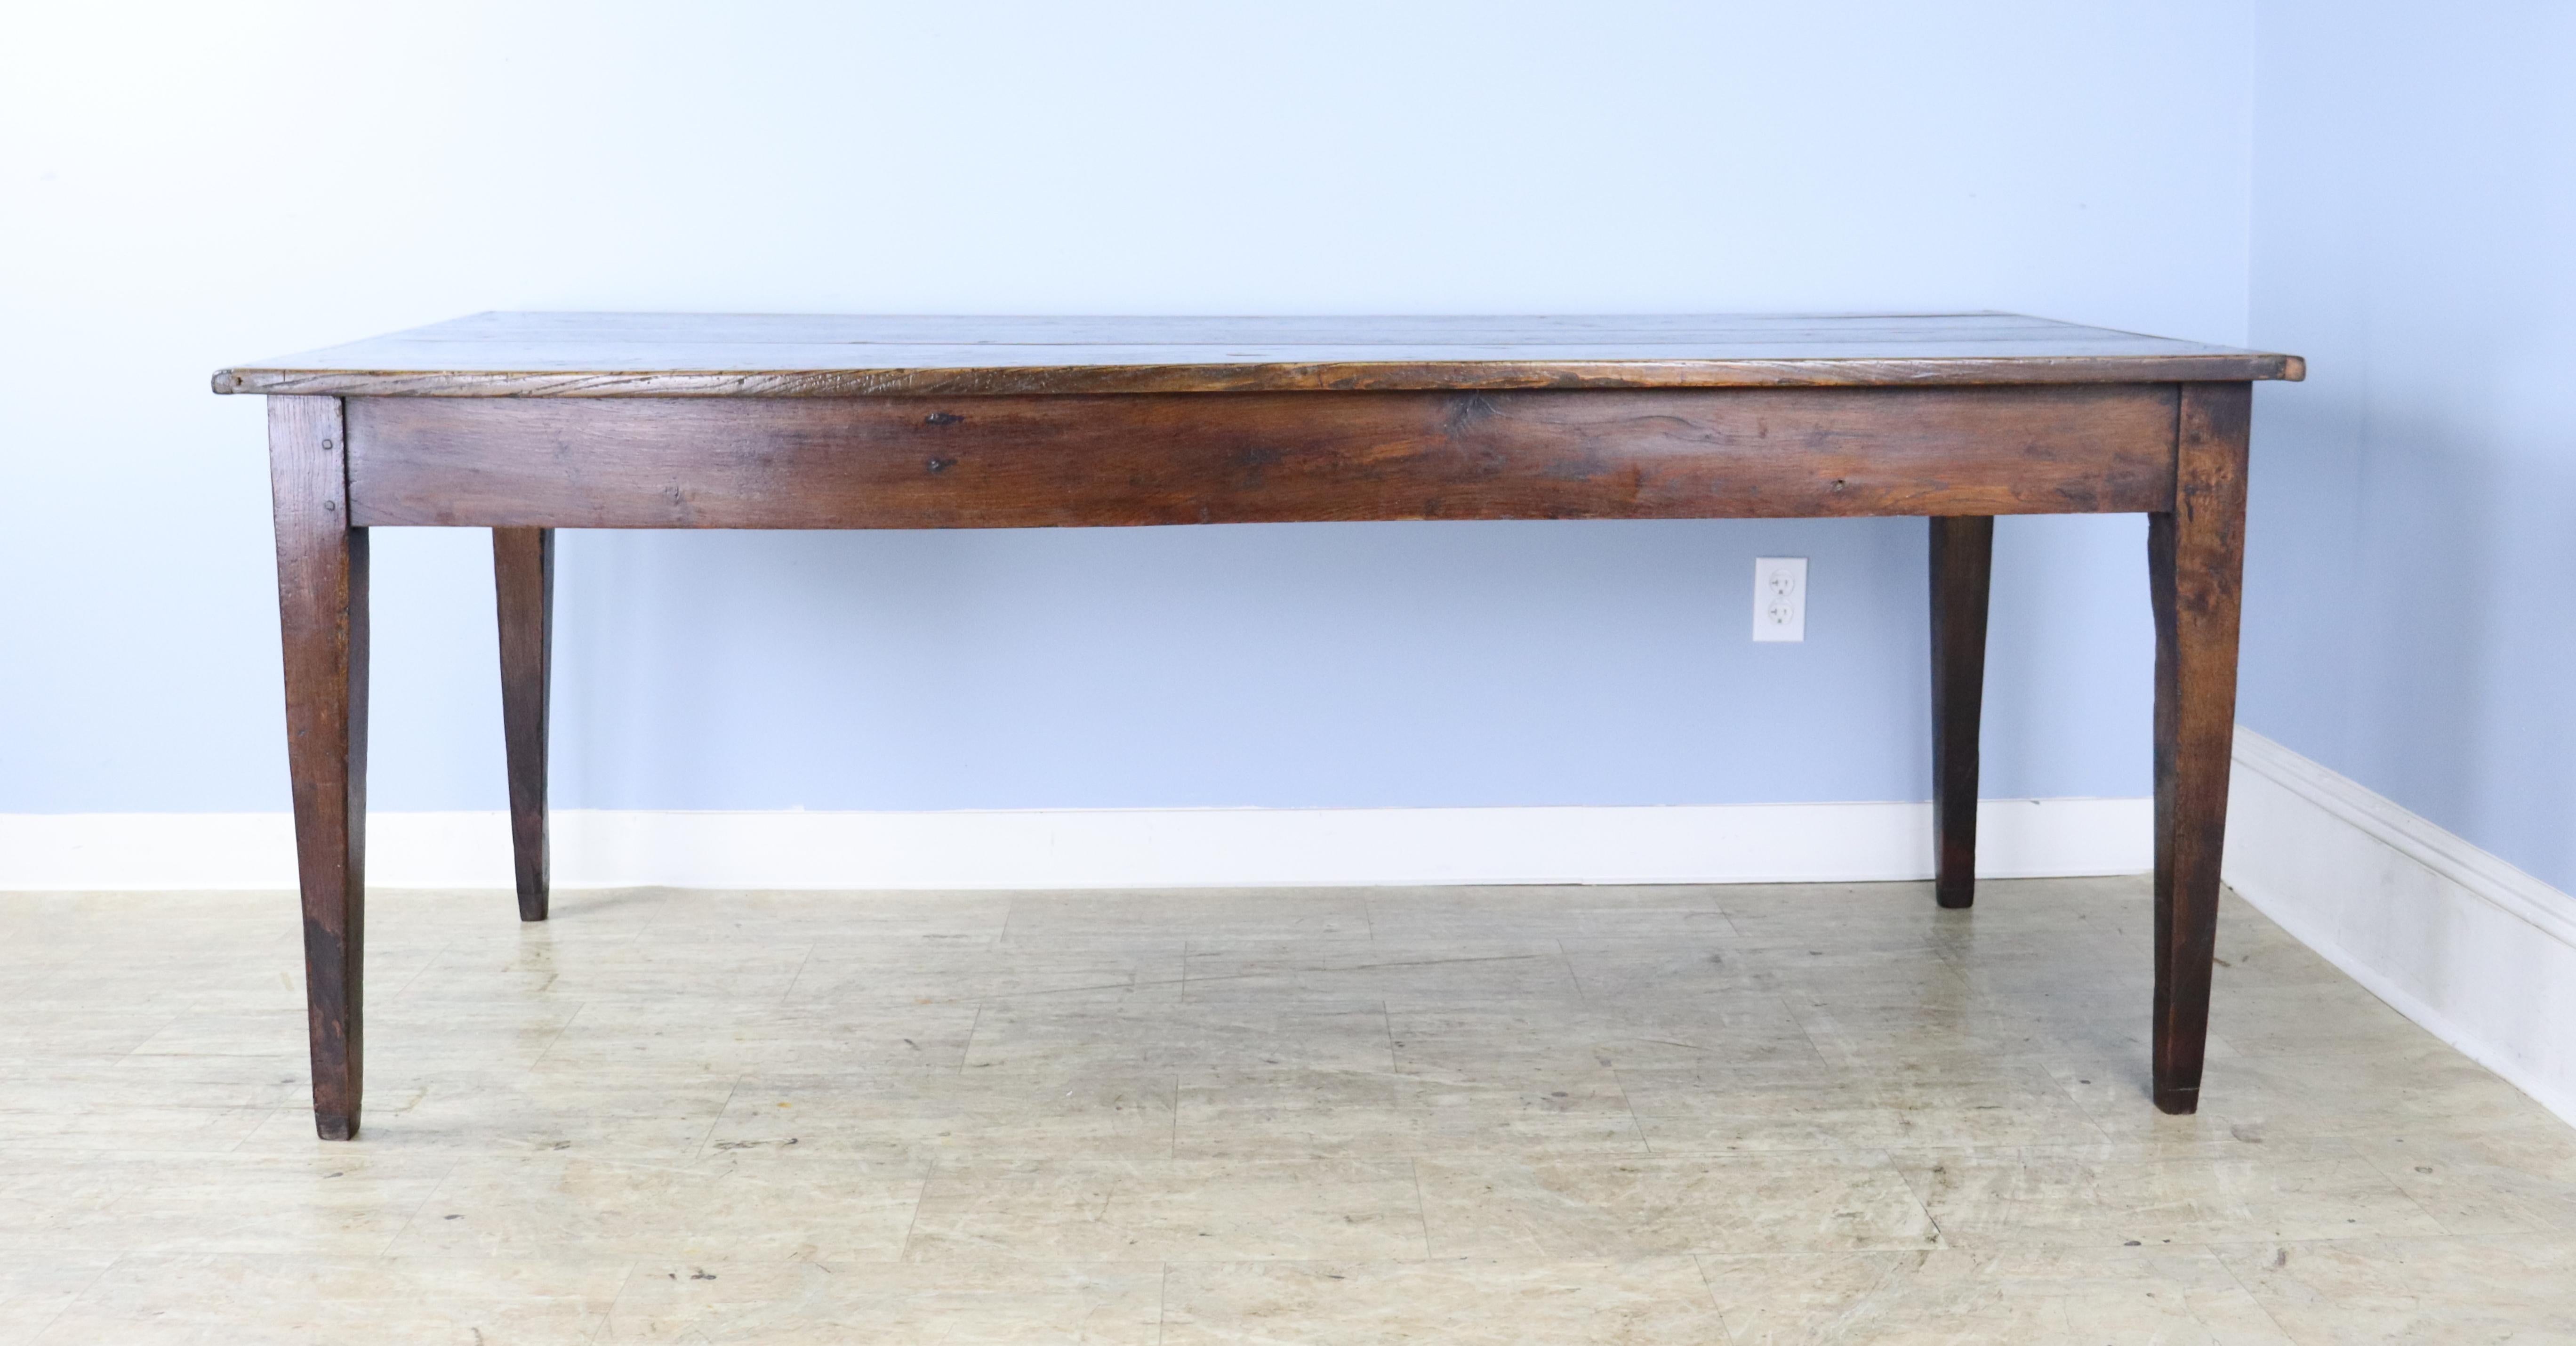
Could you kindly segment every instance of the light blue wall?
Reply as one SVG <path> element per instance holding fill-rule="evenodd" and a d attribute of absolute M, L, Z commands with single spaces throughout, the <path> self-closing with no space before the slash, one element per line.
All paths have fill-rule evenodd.
<path fill-rule="evenodd" d="M 2258 394 L 2242 719 L 2564 889 L 2576 889 L 2576 6 L 2538 0 L 2440 11 L 2399 4 L 2267 3 L 2258 43 L 2251 319 L 2254 340 L 2310 356 L 2311 381 Z"/>
<path fill-rule="evenodd" d="M 2036 1 L 1961 5 L 756 6 L 232 6 L 122 18 L 93 6 L 43 6 L 0 49 L 0 441 L 8 485 L 0 534 L 0 811 L 281 809 L 286 802 L 259 406 L 203 391 L 218 364 L 491 308 L 1117 312 L 1475 312 L 2010 309 L 2224 342 L 2244 337 L 2250 38 L 2232 4 L 2074 5 Z M 930 535 L 569 535 L 562 546 L 559 801 L 572 806 L 920 808 L 1047 805 L 1611 803 L 1918 798 L 1927 792 L 1919 522 L 1514 524 Z M 2149 633 L 2136 520 L 2008 521 L 2000 536 L 1987 783 L 1995 795 L 2141 795 L 2147 788 Z M 377 540 L 374 802 L 385 808 L 495 807 L 501 799 L 487 548 L 481 535 L 383 530 Z M 1806 646 L 1749 643 L 1749 557 L 1813 557 L 1814 611 Z"/>

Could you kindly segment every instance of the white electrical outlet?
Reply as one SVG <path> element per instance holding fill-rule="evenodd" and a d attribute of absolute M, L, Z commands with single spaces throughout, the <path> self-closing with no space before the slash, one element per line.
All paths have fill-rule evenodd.
<path fill-rule="evenodd" d="M 1807 558 L 1773 558 L 1756 558 L 1754 568 L 1753 640 L 1760 642 L 1803 642 L 1807 607 Z"/>

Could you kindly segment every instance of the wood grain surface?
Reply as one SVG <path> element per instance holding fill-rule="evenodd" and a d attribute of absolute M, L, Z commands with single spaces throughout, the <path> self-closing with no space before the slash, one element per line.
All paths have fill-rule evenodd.
<path fill-rule="evenodd" d="M 329 348 L 234 366 L 213 376 L 217 393 L 480 397 L 807 397 L 1308 391 L 2234 381 L 2302 377 L 2299 359 L 2008 314 L 1539 317 L 939 317 L 544 313 L 487 313 Z"/>
<path fill-rule="evenodd" d="M 1979 793 L 1983 676 L 1986 653 L 1994 523 L 1992 516 L 1961 516 L 1930 519 L 1929 573 L 1932 714 L 1934 734 L 1932 759 L 1936 849 L 1935 903 L 1942 908 L 1965 909 L 1973 903 Z"/>
<path fill-rule="evenodd" d="M 289 757 L 303 919 L 313 1096 L 317 1132 L 323 1139 L 350 1140 L 358 1128 L 362 1101 L 365 791 L 368 669 L 367 534 L 349 524 L 342 403 L 330 398 L 279 397 L 268 403 Z"/>
<path fill-rule="evenodd" d="M 2251 386 L 2240 384 L 2190 389 L 2182 400 L 2175 506 L 2149 516 L 2150 577 L 2157 637 L 2155 708 L 2155 983 L 2153 1005 L 2153 1097 L 2165 1113 L 2195 1112 L 2204 1063 L 2231 758 L 2237 674 Z"/>
<path fill-rule="evenodd" d="M 2087 387 L 1176 395 L 962 399 L 349 399 L 352 503 L 360 524 L 520 527 L 876 528 L 1090 526 L 1334 520 L 1740 517 L 2149 511 L 2170 506 L 2177 385 Z"/>
<path fill-rule="evenodd" d="M 554 536 L 550 529 L 494 529 L 493 542 L 506 765 L 518 904 L 523 922 L 547 920 L 549 905 L 548 771 Z"/>

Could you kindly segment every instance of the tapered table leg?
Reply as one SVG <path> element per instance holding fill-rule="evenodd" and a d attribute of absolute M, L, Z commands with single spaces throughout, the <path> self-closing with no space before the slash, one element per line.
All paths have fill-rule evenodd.
<path fill-rule="evenodd" d="M 547 787 L 554 533 L 552 529 L 494 528 L 493 536 L 507 768 L 518 905 L 522 921 L 547 920 L 549 901 L 549 859 Z"/>
<path fill-rule="evenodd" d="M 1994 521 L 1990 515 L 1930 518 L 1930 600 L 1932 663 L 1934 812 L 1937 843 L 1935 900 L 1943 908 L 1970 908 L 1974 893 L 1981 714 Z"/>
<path fill-rule="evenodd" d="M 292 792 L 304 930 L 315 1122 L 322 1139 L 347 1141 L 359 1130 L 362 1093 L 362 1009 L 367 661 L 367 534 L 349 524 L 342 402 L 328 397 L 278 396 L 269 398 L 270 448 Z"/>
<path fill-rule="evenodd" d="M 2242 573 L 2250 384 L 2183 384 L 2175 508 L 2150 517 L 2150 566 L 2157 635 L 2155 722 L 2155 804 L 2153 1094 L 2155 1104 L 2168 1114 L 2195 1112 L 2203 1068 L 2231 755 Z"/>

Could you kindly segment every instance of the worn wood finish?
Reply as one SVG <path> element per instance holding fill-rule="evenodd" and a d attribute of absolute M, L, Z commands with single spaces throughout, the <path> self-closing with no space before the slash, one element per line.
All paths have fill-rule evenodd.
<path fill-rule="evenodd" d="M 522 921 L 547 920 L 549 897 L 549 852 L 547 803 L 554 535 L 552 529 L 496 528 L 493 537 L 505 743 L 517 896 Z"/>
<path fill-rule="evenodd" d="M 2097 387 L 1782 389 L 1618 392 L 1372 393 L 942 399 L 569 400 L 351 399 L 353 500 L 361 523 L 495 526 L 805 528 L 1093 526 L 1330 520 L 1737 517 L 2146 511 L 2170 505 L 2175 385 Z"/>
<path fill-rule="evenodd" d="M 2155 721 L 2155 989 L 2153 1005 L 2153 1098 L 2165 1113 L 2196 1111 L 2206 1038 L 2234 720 L 2251 387 L 2240 384 L 2189 388 L 2181 400 L 2176 506 L 2150 516 L 2150 568 L 2157 634 Z"/>
<path fill-rule="evenodd" d="M 367 652 L 367 533 L 349 524 L 342 407 L 338 398 L 278 397 L 269 402 L 270 448 L 292 791 L 303 915 L 314 1108 L 317 1130 L 323 1139 L 346 1140 L 357 1132 L 361 1111 Z"/>
<path fill-rule="evenodd" d="M 1929 519 L 1934 805 L 1937 852 L 1935 890 L 1937 905 L 1958 910 L 1972 905 L 1974 888 L 1981 715 L 1994 519 L 1990 516 L 1960 516 Z"/>
<path fill-rule="evenodd" d="M 1309 391 L 2177 382 L 2300 377 L 2298 359 L 2007 314 L 1232 318 L 1120 317 L 1007 318 L 539 313 L 488 313 L 375 339 L 224 369 L 213 378 L 216 392 L 479 397 L 830 397 Z"/>
<path fill-rule="evenodd" d="M 317 1126 L 327 1138 L 354 1135 L 359 1118 L 367 525 L 493 527 L 515 844 L 522 918 L 546 916 L 546 738 L 553 527 L 920 528 L 1434 519 L 1930 516 L 1940 902 L 1971 901 L 1982 663 L 1994 515 L 2138 510 L 2149 514 L 2158 640 L 2155 1102 L 2169 1112 L 2195 1107 L 2205 1039 L 2234 684 L 2249 379 L 2301 377 L 2298 359 L 1995 314 L 1902 317 L 1286 319 L 993 319 L 491 314 L 217 374 L 218 392 L 269 392 L 296 817 L 306 920 Z"/>

